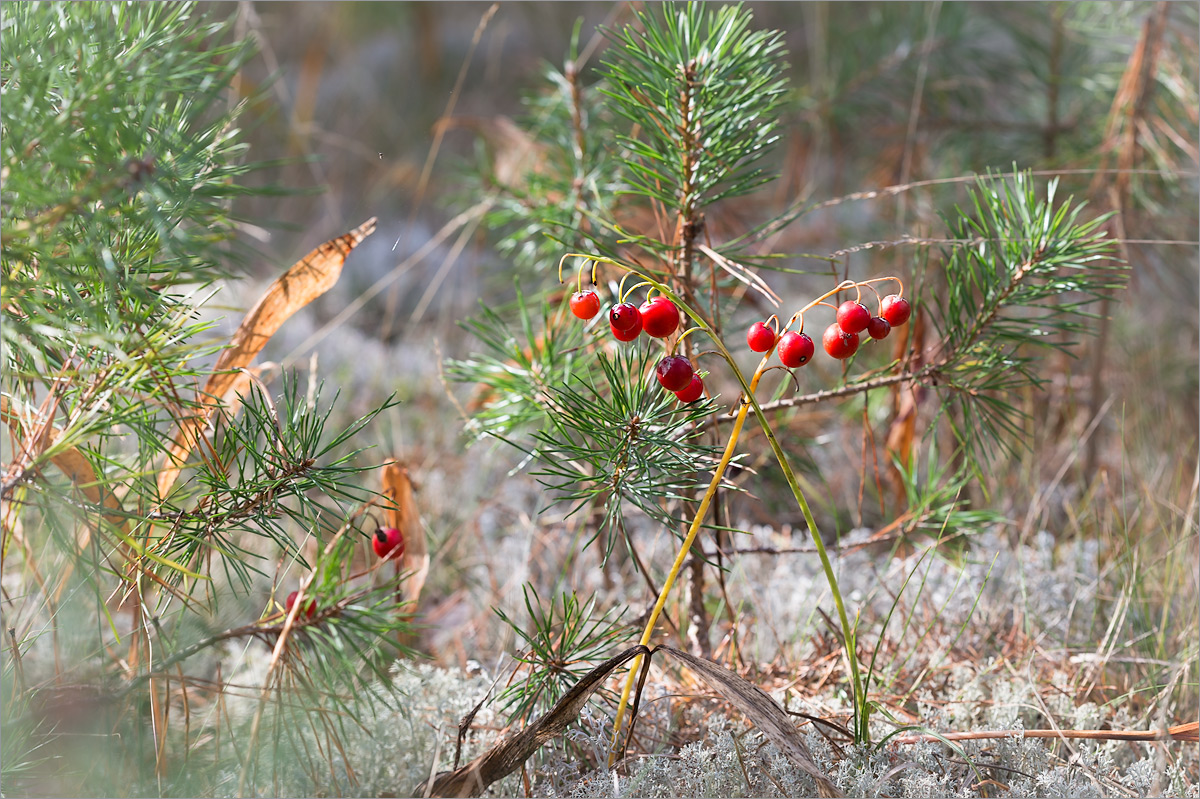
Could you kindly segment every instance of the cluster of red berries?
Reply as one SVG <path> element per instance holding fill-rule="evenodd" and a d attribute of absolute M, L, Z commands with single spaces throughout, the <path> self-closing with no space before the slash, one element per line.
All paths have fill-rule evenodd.
<path fill-rule="evenodd" d="M 372 546 L 378 557 L 385 560 L 398 559 L 402 557 L 405 551 L 403 535 L 396 527 L 378 528 L 372 539 Z M 303 616 L 310 619 L 315 616 L 317 609 L 316 599 L 311 599 L 304 608 L 297 613 L 297 618 Z M 299 591 L 292 591 L 285 599 L 285 612 L 290 613 L 297 600 Z"/>
<path fill-rule="evenodd" d="M 626 301 L 616 304 L 609 311 L 609 326 L 614 337 L 623 342 L 633 341 L 643 331 L 654 338 L 668 338 L 678 329 L 680 322 L 680 310 L 670 299 L 663 295 L 646 300 L 640 307 Z M 661 385 L 674 393 L 681 402 L 688 403 L 698 400 L 704 394 L 704 383 L 687 358 L 677 355 L 670 355 L 663 358 L 656 367 L 656 377 Z M 600 312 L 601 301 L 593 289 L 577 291 L 568 302 L 573 314 L 580 319 L 592 319 Z"/>
<path fill-rule="evenodd" d="M 822 338 L 823 347 L 827 354 L 838 360 L 849 358 L 856 353 L 860 343 L 860 333 L 864 331 L 873 339 L 878 340 L 888 337 L 892 327 L 903 325 L 911 317 L 911 304 L 900 295 L 888 295 L 881 300 L 880 316 L 872 317 L 867 308 L 857 301 L 846 301 L 837 308 L 836 321 L 825 329 Z M 814 342 L 807 334 L 788 330 L 779 338 L 777 350 L 781 361 L 787 368 L 795 368 L 808 363 L 815 351 Z M 747 331 L 747 344 L 752 351 L 761 353 L 769 351 L 776 344 L 775 331 L 763 322 L 755 322 Z"/>

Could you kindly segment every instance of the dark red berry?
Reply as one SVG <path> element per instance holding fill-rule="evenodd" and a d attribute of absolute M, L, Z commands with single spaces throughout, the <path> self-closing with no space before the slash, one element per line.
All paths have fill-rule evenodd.
<path fill-rule="evenodd" d="M 636 337 L 642 330 L 642 322 L 641 315 L 636 306 L 630 303 L 621 303 L 611 308 L 609 314 L 610 327 L 618 338 L 623 341 L 629 341 Z M 624 337 L 619 334 L 624 334 L 629 337 Z"/>
<path fill-rule="evenodd" d="M 860 302 L 846 301 L 840 305 L 837 311 L 837 324 L 845 333 L 856 334 L 866 329 L 871 318 L 869 311 Z"/>
<path fill-rule="evenodd" d="M 395 527 L 379 528 L 373 537 L 372 544 L 375 552 L 381 558 L 389 559 L 402 557 L 404 550 L 404 541 L 402 533 Z"/>
<path fill-rule="evenodd" d="M 689 387 L 693 376 L 693 371 L 690 361 L 685 357 L 677 355 L 664 357 L 656 367 L 656 375 L 658 380 L 663 387 L 672 391 L 683 391 Z"/>
<path fill-rule="evenodd" d="M 747 333 L 747 343 L 750 349 L 755 352 L 760 353 L 768 351 L 775 344 L 775 333 L 772 329 L 762 322 L 757 322 L 751 325 Z"/>
<path fill-rule="evenodd" d="M 885 338 L 889 335 L 891 328 L 890 323 L 882 317 L 872 317 L 869 322 L 867 328 L 868 333 L 872 339 L 880 340 Z"/>
<path fill-rule="evenodd" d="M 642 327 L 639 320 L 638 324 L 628 330 L 619 330 L 610 324 L 610 329 L 614 337 L 620 341 L 627 342 L 636 339 L 642 331 Z"/>
<path fill-rule="evenodd" d="M 693 374 L 689 385 L 682 390 L 674 392 L 680 402 L 687 403 L 694 402 L 702 397 L 704 392 L 704 385 L 702 379 L 697 375 Z"/>
<path fill-rule="evenodd" d="M 911 304 L 901 296 L 892 294 L 884 297 L 881 303 L 881 316 L 893 327 L 902 325 L 909 320 L 911 313 Z"/>
<path fill-rule="evenodd" d="M 314 617 L 316 610 L 316 602 L 314 598 L 308 602 L 306 607 L 302 612 L 297 614 L 297 616 L 303 615 L 309 618 Z M 287 597 L 285 601 L 285 612 L 290 613 L 297 599 L 299 592 L 294 590 Z"/>
<path fill-rule="evenodd" d="M 830 356 L 839 359 L 846 359 L 853 355 L 857 350 L 860 342 L 858 333 L 850 333 L 844 330 L 838 323 L 828 326 L 823 335 L 823 347 Z"/>
<path fill-rule="evenodd" d="M 679 327 L 679 309 L 669 298 L 658 296 L 643 303 L 638 310 L 641 316 L 643 330 L 652 337 L 663 338 L 670 336 Z"/>
<path fill-rule="evenodd" d="M 793 331 L 787 331 L 780 339 L 777 351 L 781 361 L 787 368 L 796 368 L 809 362 L 815 350 L 813 340 L 806 334 Z"/>
<path fill-rule="evenodd" d="M 599 297 L 594 290 L 589 289 L 573 293 L 568 303 L 572 312 L 578 319 L 591 319 L 597 315 L 601 305 Z"/>

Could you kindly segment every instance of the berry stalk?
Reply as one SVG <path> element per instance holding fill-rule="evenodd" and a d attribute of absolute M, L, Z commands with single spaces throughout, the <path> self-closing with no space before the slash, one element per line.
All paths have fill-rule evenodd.
<path fill-rule="evenodd" d="M 636 275 L 670 299 L 707 334 L 731 369 L 742 388 L 741 406 L 724 453 L 672 567 L 666 579 L 644 629 L 640 643 L 647 645 L 670 590 L 693 543 L 734 451 L 748 412 L 752 406 L 807 524 L 835 603 L 843 633 L 845 651 L 851 675 L 855 714 L 855 738 L 866 741 L 867 705 L 857 657 L 855 631 L 849 621 L 835 573 L 808 503 L 787 458 L 755 396 L 755 389 L 774 351 L 774 346 L 765 352 L 752 378 L 748 381 L 721 339 L 706 322 L 667 286 L 641 274 L 627 265 L 607 258 L 568 252 L 560 262 L 560 274 L 563 261 L 569 257 L 588 258 L 594 265 L 604 262 L 626 271 L 621 283 L 631 275 Z M 636 676 L 641 666 L 642 655 L 638 655 L 628 673 L 615 717 L 610 767 L 614 761 L 625 712 Z M 803 313 L 839 291 L 859 286 L 853 281 L 844 281 L 793 315 L 784 330 L 801 318 Z"/>

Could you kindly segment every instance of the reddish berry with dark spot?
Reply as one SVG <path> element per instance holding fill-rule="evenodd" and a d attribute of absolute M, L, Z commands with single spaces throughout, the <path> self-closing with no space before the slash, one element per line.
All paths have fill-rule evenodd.
<path fill-rule="evenodd" d="M 678 307 L 669 299 L 663 296 L 658 296 L 643 303 L 638 309 L 642 320 L 642 328 L 648 335 L 658 338 L 665 338 L 671 335 L 678 328 L 680 319 Z"/>
<path fill-rule="evenodd" d="M 828 326 L 823 335 L 823 347 L 830 356 L 839 360 L 851 357 L 857 350 L 860 342 L 858 333 L 851 333 L 844 330 L 838 323 Z"/>
<path fill-rule="evenodd" d="M 601 304 L 599 297 L 594 290 L 588 289 L 574 293 L 569 300 L 569 305 L 572 312 L 577 318 L 586 320 L 594 318 L 599 312 Z"/>
<path fill-rule="evenodd" d="M 787 368 L 796 368 L 809 362 L 815 350 L 814 342 L 807 334 L 789 331 L 784 333 L 780 339 L 777 351 L 781 361 Z"/>
<path fill-rule="evenodd" d="M 872 317 L 869 322 L 866 330 L 872 339 L 879 340 L 886 338 L 889 334 L 891 329 L 890 323 L 883 317 Z"/>
<path fill-rule="evenodd" d="M 380 558 L 391 559 L 402 557 L 404 550 L 404 540 L 401 531 L 393 527 L 377 529 L 372 541 L 373 549 Z"/>
<path fill-rule="evenodd" d="M 869 311 L 861 303 L 854 301 L 846 301 L 840 305 L 837 311 L 837 324 L 845 333 L 856 334 L 866 329 L 871 318 Z"/>
<path fill-rule="evenodd" d="M 674 392 L 689 388 L 694 373 L 690 361 L 685 357 L 677 355 L 671 355 L 663 358 L 656 367 L 656 376 L 659 382 L 664 388 Z"/>
<path fill-rule="evenodd" d="M 881 315 L 893 328 L 902 325 L 908 321 L 911 315 L 911 304 L 901 296 L 892 294 L 884 297 L 881 303 Z"/>
<path fill-rule="evenodd" d="M 699 400 L 704 395 L 704 385 L 702 379 L 697 375 L 693 374 L 689 385 L 682 390 L 674 392 L 680 402 L 689 403 Z"/>
<path fill-rule="evenodd" d="M 772 329 L 762 322 L 757 322 L 751 325 L 747 333 L 747 344 L 751 350 L 758 353 L 762 353 L 768 351 L 775 344 L 775 333 Z"/>
<path fill-rule="evenodd" d="M 316 612 L 316 602 L 313 598 L 302 611 L 297 613 L 297 617 L 302 615 L 308 618 L 312 618 Z M 297 599 L 299 592 L 294 590 L 287 597 L 285 601 L 285 612 L 290 613 Z"/>
<path fill-rule="evenodd" d="M 629 303 L 621 303 L 612 307 L 609 313 L 610 328 L 614 336 L 621 341 L 630 341 L 636 338 L 642 330 L 642 319 L 637 307 Z"/>

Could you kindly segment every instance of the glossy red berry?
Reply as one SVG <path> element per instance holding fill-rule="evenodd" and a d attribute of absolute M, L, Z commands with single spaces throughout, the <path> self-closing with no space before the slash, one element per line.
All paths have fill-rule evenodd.
<path fill-rule="evenodd" d="M 760 353 L 768 351 L 775 344 L 775 333 L 772 329 L 762 322 L 757 322 L 751 325 L 747 333 L 747 343 L 750 349 L 755 352 Z"/>
<path fill-rule="evenodd" d="M 404 542 L 402 533 L 395 527 L 379 528 L 372 539 L 373 550 L 381 558 L 389 559 L 402 557 L 404 550 Z"/>
<path fill-rule="evenodd" d="M 689 385 L 682 390 L 674 392 L 680 402 L 687 403 L 695 402 L 703 396 L 704 390 L 704 385 L 702 379 L 697 375 L 693 374 Z"/>
<path fill-rule="evenodd" d="M 663 296 L 658 296 L 643 303 L 638 309 L 641 316 L 643 330 L 652 337 L 663 338 L 670 336 L 678 328 L 680 319 L 678 307 L 669 299 Z"/>
<path fill-rule="evenodd" d="M 872 339 L 879 340 L 886 338 L 889 334 L 891 329 L 890 323 L 883 317 L 872 317 L 869 322 L 866 330 Z"/>
<path fill-rule="evenodd" d="M 881 303 L 881 316 L 893 327 L 902 325 L 909 320 L 911 313 L 911 304 L 901 296 L 892 294 L 884 297 Z"/>
<path fill-rule="evenodd" d="M 690 361 L 685 357 L 677 355 L 671 355 L 663 358 L 656 367 L 656 376 L 660 384 L 665 388 L 672 391 L 682 391 L 689 388 L 694 373 Z"/>
<path fill-rule="evenodd" d="M 857 350 L 860 342 L 858 333 L 851 333 L 844 330 L 840 325 L 835 323 L 829 326 L 823 334 L 823 347 L 830 356 L 839 359 L 845 359 L 851 357 Z"/>
<path fill-rule="evenodd" d="M 856 334 L 866 329 L 871 318 L 869 311 L 860 303 L 855 301 L 846 301 L 840 305 L 837 311 L 837 324 L 845 333 Z"/>
<path fill-rule="evenodd" d="M 307 603 L 306 608 L 301 612 L 297 612 L 297 617 L 303 615 L 308 618 L 314 617 L 316 610 L 316 602 L 314 598 Z M 299 592 L 294 590 L 287 597 L 285 601 L 285 612 L 290 613 L 297 599 Z"/>
<path fill-rule="evenodd" d="M 594 290 L 588 289 L 574 293 L 569 300 L 569 305 L 572 312 L 577 318 L 586 320 L 594 318 L 598 314 L 601 305 L 599 296 Z"/>
<path fill-rule="evenodd" d="M 777 351 L 781 361 L 787 368 L 796 368 L 809 362 L 815 350 L 814 344 L 811 338 L 806 334 L 788 330 L 780 339 Z"/>
<path fill-rule="evenodd" d="M 610 328 L 617 339 L 621 341 L 631 341 L 639 335 L 642 329 L 642 319 L 637 307 L 629 303 L 621 303 L 612 307 L 609 313 Z"/>

